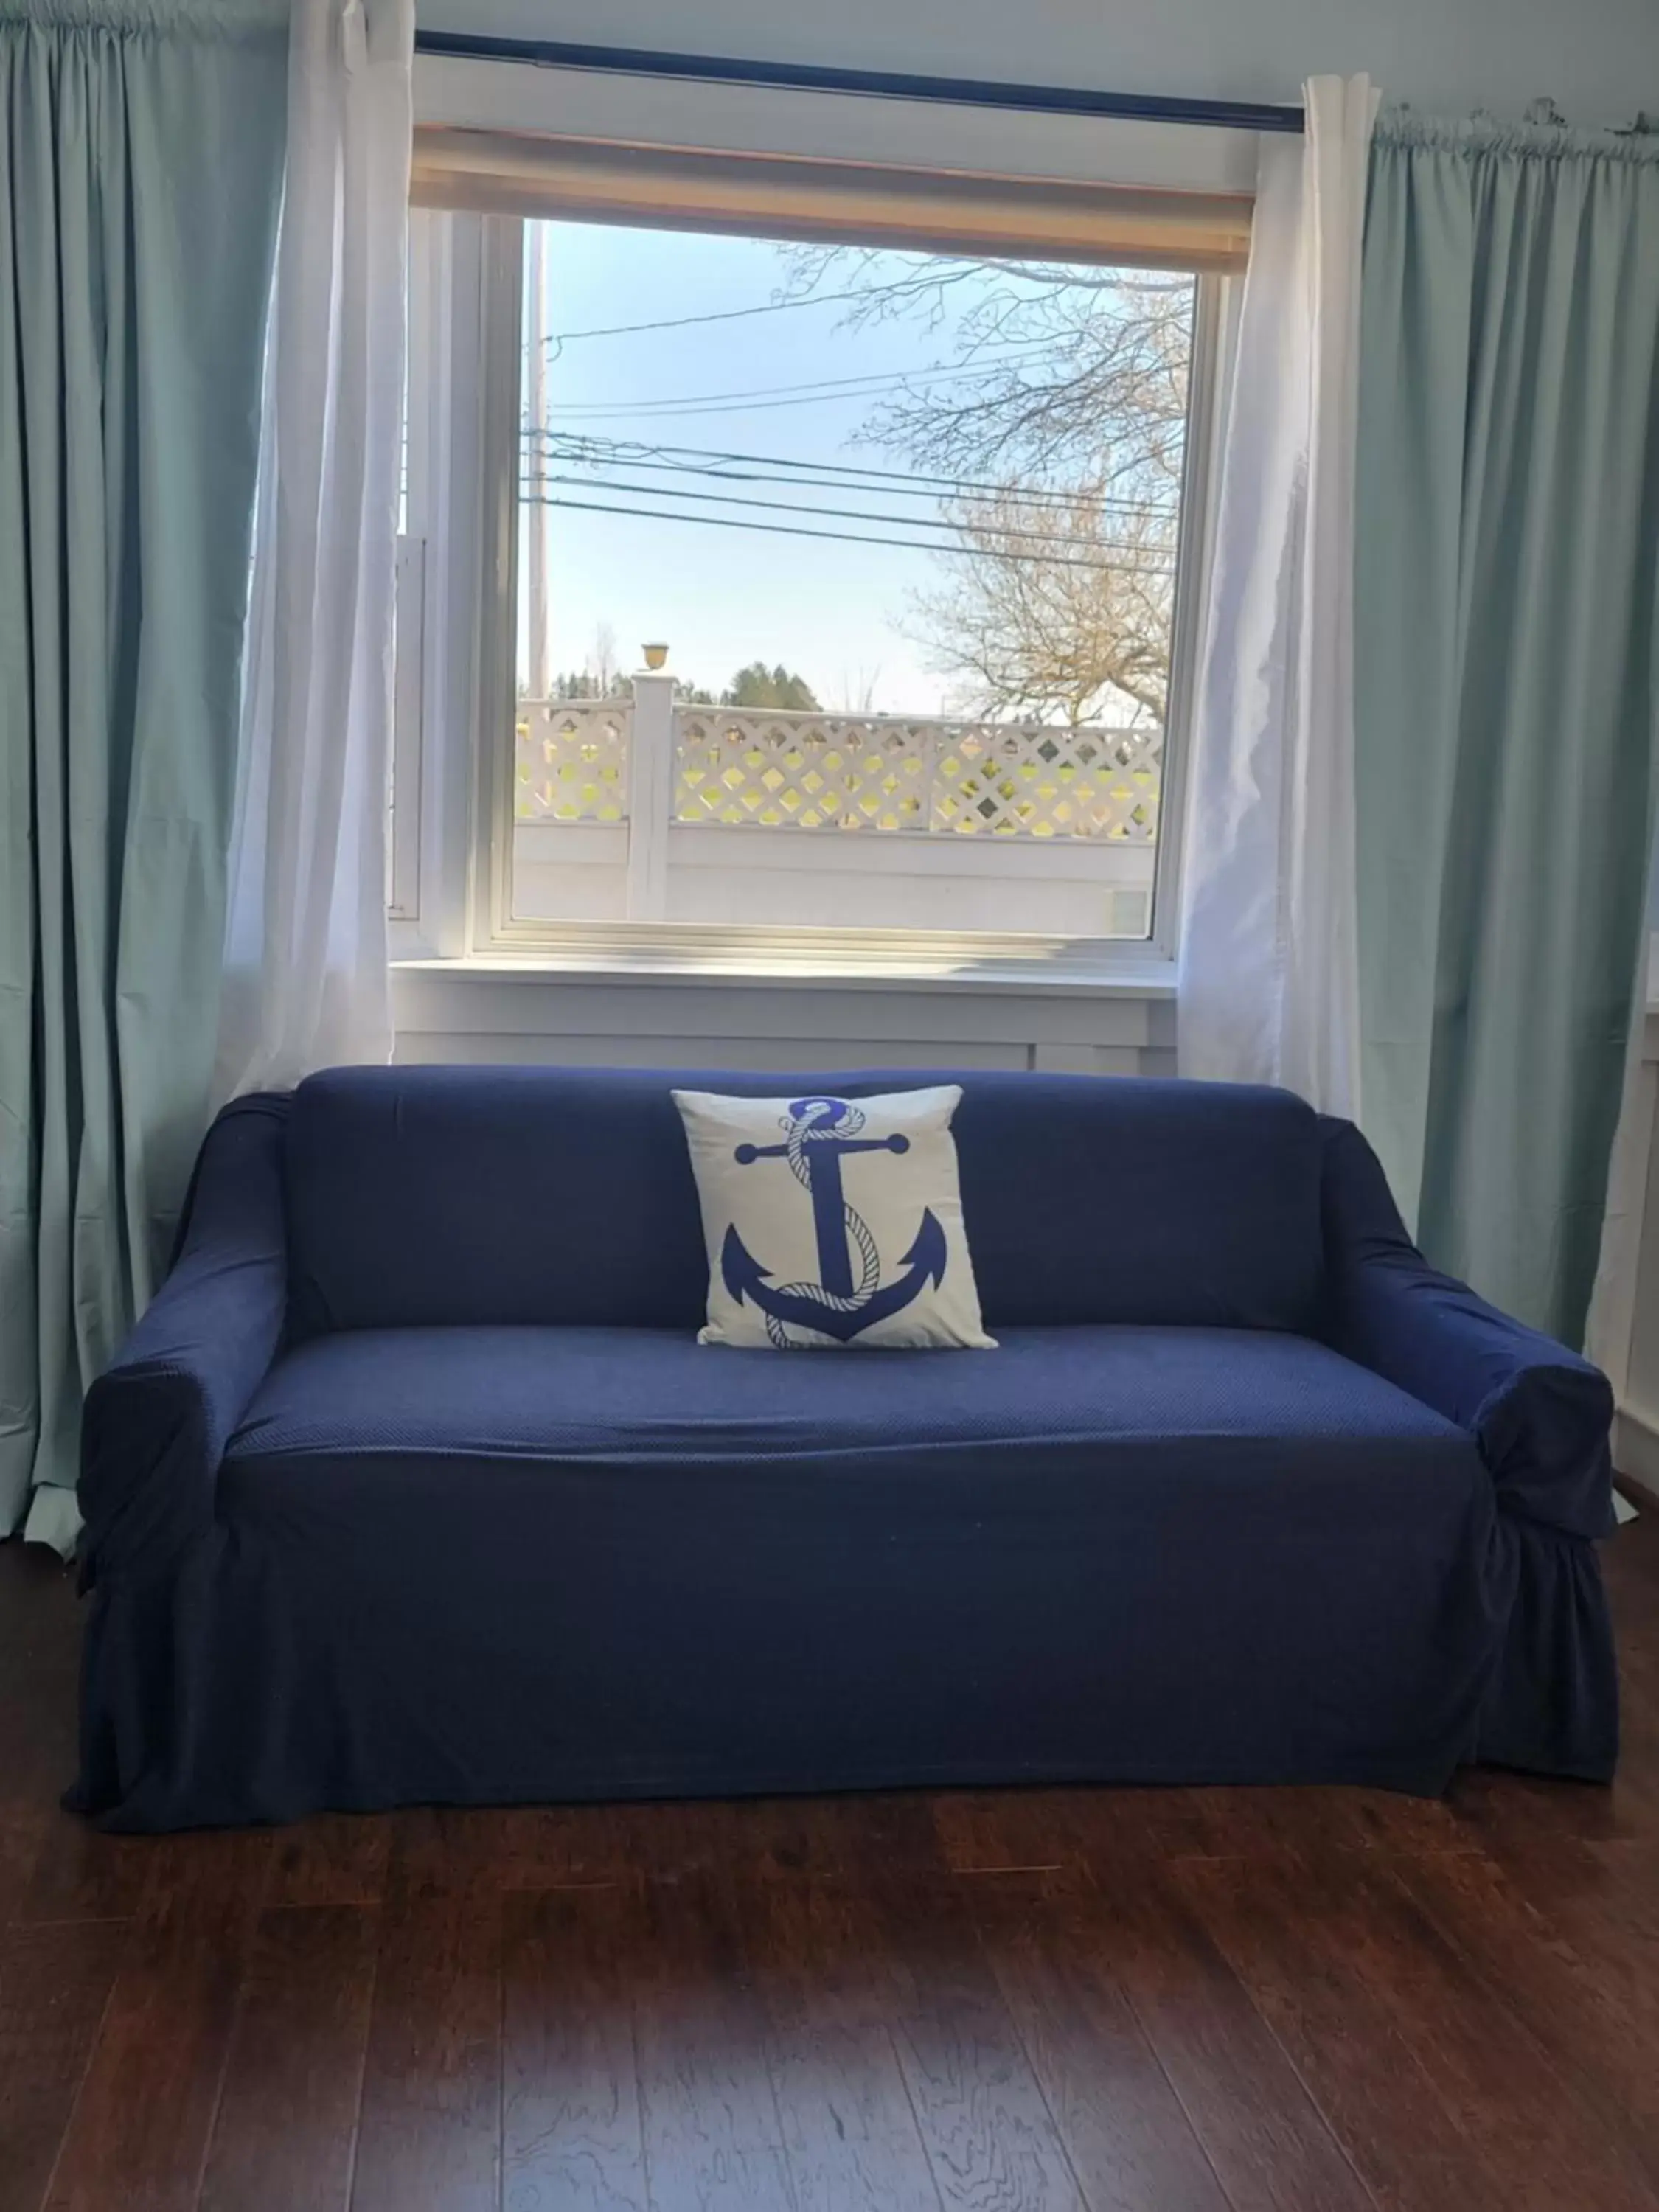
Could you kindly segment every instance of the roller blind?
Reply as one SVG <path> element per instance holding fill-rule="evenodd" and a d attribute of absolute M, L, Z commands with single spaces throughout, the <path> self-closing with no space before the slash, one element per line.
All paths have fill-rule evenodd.
<path fill-rule="evenodd" d="M 1224 272 L 1243 270 L 1248 253 L 1252 204 L 1249 195 L 1153 189 L 764 154 L 751 154 L 423 125 L 416 132 L 410 198 L 416 205 L 496 214 L 730 232 L 797 240 L 890 244 L 953 253 Z"/>

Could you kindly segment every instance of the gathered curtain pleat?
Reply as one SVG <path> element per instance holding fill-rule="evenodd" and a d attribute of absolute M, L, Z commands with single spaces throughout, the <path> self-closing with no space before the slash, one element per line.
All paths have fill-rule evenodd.
<path fill-rule="evenodd" d="M 1178 992 L 1177 1061 L 1183 1076 L 1286 1085 L 1328 1111 L 1352 1115 L 1359 1108 L 1358 1011 L 1355 940 L 1352 606 L 1360 258 L 1368 147 L 1377 97 L 1366 77 L 1310 79 L 1305 88 L 1306 136 L 1265 141 L 1233 376 L 1194 716 Z"/>
<path fill-rule="evenodd" d="M 413 0 L 295 0 L 290 49 L 287 171 L 266 374 L 240 755 L 216 1084 L 217 1097 L 292 1085 L 319 1066 L 390 1058 L 386 852 L 405 337 L 405 275 L 412 120 Z"/>
<path fill-rule="evenodd" d="M 202 1130 L 212 1068 L 259 413 L 260 367 L 283 155 L 287 10 L 280 5 L 0 0 L 0 1535 L 17 1527 L 67 1550 L 78 1528 L 74 1500 L 81 1398 L 158 1280 Z"/>
<path fill-rule="evenodd" d="M 1425 1251 L 1501 1305 L 1575 1344 L 1582 1340 L 1597 1260 L 1643 952 L 1659 722 L 1659 139 L 1383 117 L 1374 139 L 1364 250 L 1357 507 L 1355 675 L 1356 801 L 1364 1121 Z"/>

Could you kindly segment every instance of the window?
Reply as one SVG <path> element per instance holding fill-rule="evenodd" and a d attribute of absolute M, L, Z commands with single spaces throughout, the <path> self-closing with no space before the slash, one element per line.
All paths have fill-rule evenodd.
<path fill-rule="evenodd" d="M 409 574 L 471 628 L 477 836 L 471 945 L 853 948 L 902 959 L 908 947 L 1140 949 L 1165 939 L 1212 395 L 1219 285 L 1243 250 L 1237 202 L 1045 186 L 1041 195 L 811 162 L 710 163 L 682 155 L 431 132 L 416 192 L 453 210 L 427 227 L 477 264 L 477 284 L 428 282 L 410 356 L 447 350 L 447 376 L 417 362 L 410 383 L 439 402 L 411 408 L 410 517 L 437 514 L 430 487 L 446 470 L 452 516 L 477 492 L 477 544 L 431 547 L 411 523 Z M 434 720 L 400 669 L 399 736 Z"/>

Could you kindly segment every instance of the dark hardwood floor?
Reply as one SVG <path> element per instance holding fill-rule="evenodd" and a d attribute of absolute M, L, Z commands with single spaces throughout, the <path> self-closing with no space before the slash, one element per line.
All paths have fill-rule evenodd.
<path fill-rule="evenodd" d="M 1440 1804 L 1358 1790 L 1040 1791 L 319 1819 L 284 1832 L 100 1838 L 55 1808 L 70 1766 L 76 1606 L 66 1577 L 44 1555 L 0 1547 L 0 2212 L 1620 2212 L 1659 2206 L 1659 1514 L 1650 1513 L 1608 1547 L 1626 1686 L 1626 1765 L 1613 1792 L 1475 1772 Z"/>

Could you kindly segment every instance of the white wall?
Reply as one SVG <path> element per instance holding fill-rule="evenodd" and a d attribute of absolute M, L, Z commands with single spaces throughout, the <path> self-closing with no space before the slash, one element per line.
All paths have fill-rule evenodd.
<path fill-rule="evenodd" d="M 1628 120 L 1638 107 L 1659 108 L 1659 0 L 842 0 L 831 10 L 801 0 L 416 0 L 422 27 L 823 64 L 1234 100 L 1288 101 L 1308 74 L 1368 70 L 1389 95 L 1437 112 L 1462 113 L 1480 106 L 1516 116 L 1534 99 L 1547 94 L 1579 124 Z"/>
<path fill-rule="evenodd" d="M 1011 1069 L 1135 1075 L 1174 1073 L 1174 1009 L 1167 990 L 1106 990 L 1029 984 L 1003 988 L 897 981 L 844 984 L 687 976 L 554 975 L 504 963 L 464 968 L 410 967 L 393 973 L 393 1001 L 398 1063 L 471 1061 L 794 1071 L 866 1067 Z"/>

